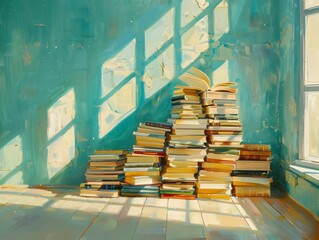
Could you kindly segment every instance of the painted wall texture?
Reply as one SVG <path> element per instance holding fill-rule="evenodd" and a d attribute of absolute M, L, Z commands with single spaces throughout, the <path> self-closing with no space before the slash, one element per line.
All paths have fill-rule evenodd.
<path fill-rule="evenodd" d="M 166 121 L 170 112 L 170 97 L 179 75 L 193 65 L 208 73 L 214 83 L 225 81 L 236 81 L 239 86 L 239 102 L 245 142 L 270 143 L 277 159 L 272 163 L 274 176 L 279 179 L 282 174 L 280 156 L 293 157 L 295 138 L 289 137 L 295 123 L 295 100 L 287 95 L 280 97 L 286 89 L 283 84 L 289 85 L 288 93 L 293 94 L 295 85 L 289 82 L 292 70 L 289 66 L 294 49 L 285 50 L 290 46 L 280 45 L 280 36 L 285 38 L 288 45 L 291 29 L 279 30 L 279 3 L 275 0 L 210 0 L 186 1 L 170 0 L 107 0 L 70 0 L 66 1 L 48 0 L 1 0 L 0 9 L 0 184 L 78 184 L 83 181 L 89 155 L 97 148 L 132 148 L 134 141 L 132 134 L 139 122 L 149 120 Z M 281 16 L 281 24 L 286 24 L 285 16 Z"/>
<path fill-rule="evenodd" d="M 280 98 L 281 108 L 280 112 L 281 126 L 281 160 L 276 168 L 278 170 L 278 180 L 285 189 L 291 196 L 314 214 L 319 216 L 319 207 L 318 203 L 319 193 L 319 187 L 293 173 L 287 169 L 289 165 L 293 163 L 294 160 L 298 159 L 299 145 L 299 133 L 298 128 L 299 120 L 303 120 L 303 115 L 298 113 L 303 111 L 299 107 L 300 87 L 300 68 L 302 65 L 300 58 L 300 6 L 300 1 L 296 0 L 285 0 L 280 2 L 280 54 L 281 58 L 280 81 Z"/>

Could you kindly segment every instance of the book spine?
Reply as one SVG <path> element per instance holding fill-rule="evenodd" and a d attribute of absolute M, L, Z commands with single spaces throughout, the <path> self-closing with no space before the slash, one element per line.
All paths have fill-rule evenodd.
<path fill-rule="evenodd" d="M 149 121 L 145 123 L 145 125 L 153 127 L 164 128 L 164 129 L 168 129 L 170 130 L 172 126 L 170 123 L 153 122 L 149 122 Z"/>

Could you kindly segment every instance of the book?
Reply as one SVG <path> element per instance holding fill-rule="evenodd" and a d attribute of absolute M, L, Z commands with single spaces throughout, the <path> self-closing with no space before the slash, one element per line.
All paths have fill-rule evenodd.
<path fill-rule="evenodd" d="M 230 182 L 216 183 L 209 181 L 200 181 L 196 183 L 198 184 L 197 185 L 198 189 L 229 189 L 230 187 Z"/>
<path fill-rule="evenodd" d="M 206 161 L 207 162 L 214 163 L 229 164 L 234 164 L 235 160 L 229 160 L 231 159 L 225 160 L 215 159 L 211 159 L 207 158 Z"/>
<path fill-rule="evenodd" d="M 182 114 L 187 115 L 185 114 L 194 115 L 196 116 L 202 113 L 202 109 L 172 109 L 171 112 L 173 114 Z"/>
<path fill-rule="evenodd" d="M 207 141 L 211 143 L 218 142 L 235 142 L 240 144 L 243 138 L 241 134 L 235 135 L 229 134 L 225 135 L 219 134 L 215 134 L 213 135 L 207 135 Z"/>
<path fill-rule="evenodd" d="M 182 81 L 193 88 L 194 89 L 201 91 L 204 91 L 210 88 L 210 81 L 208 77 L 205 73 L 194 67 L 191 67 L 188 71 L 182 74 L 179 78 Z"/>
<path fill-rule="evenodd" d="M 169 141 L 175 140 L 177 141 L 182 140 L 202 142 L 206 142 L 206 135 L 202 134 L 203 135 L 169 135 L 168 138 Z"/>
<path fill-rule="evenodd" d="M 207 143 L 207 147 L 208 145 L 209 149 L 216 148 L 233 148 L 240 149 L 242 148 L 241 141 L 212 141 L 214 142 L 209 141 L 209 138 Z"/>
<path fill-rule="evenodd" d="M 213 193 L 215 194 L 205 193 L 197 193 L 197 197 L 199 198 L 210 199 L 222 199 L 226 200 L 231 199 L 230 197 L 230 193 L 229 195 L 227 194 L 217 194 Z"/>
<path fill-rule="evenodd" d="M 236 170 L 245 170 L 262 171 L 270 171 L 270 161 L 254 161 L 244 160 L 240 160 L 235 162 L 236 168 Z"/>
<path fill-rule="evenodd" d="M 213 189 L 197 189 L 197 193 L 200 194 L 218 194 L 231 195 L 231 189 L 229 188 L 222 188 L 220 189 L 217 188 Z"/>
<path fill-rule="evenodd" d="M 170 123 L 175 124 L 188 124 L 195 125 L 206 124 L 208 123 L 208 119 L 170 119 L 166 120 Z"/>
<path fill-rule="evenodd" d="M 174 161 L 174 162 L 181 161 L 188 161 L 199 162 L 203 162 L 206 155 L 207 154 L 203 155 L 199 155 L 195 154 L 189 155 L 180 155 L 170 154 L 166 156 L 166 159 L 171 162 Z"/>
<path fill-rule="evenodd" d="M 196 101 L 200 102 L 200 97 L 197 95 L 181 94 L 177 95 L 172 95 L 174 96 L 170 99 L 173 101 L 178 100 L 185 100 Z"/>
<path fill-rule="evenodd" d="M 175 194 L 161 194 L 161 198 L 166 199 L 166 198 L 177 199 L 191 200 L 195 200 L 196 198 L 196 196 L 195 195 L 191 195 Z"/>
<path fill-rule="evenodd" d="M 177 161 L 172 161 L 168 160 L 167 162 L 167 166 L 172 167 L 196 167 L 197 169 L 198 165 L 198 162 L 196 161 L 189 161 L 185 160 Z"/>
<path fill-rule="evenodd" d="M 146 139 L 152 139 L 154 138 L 156 140 L 165 140 L 166 138 L 166 136 L 161 134 L 154 134 L 135 131 L 133 132 L 133 136 L 134 134 L 137 138 L 138 137 Z"/>
<path fill-rule="evenodd" d="M 202 106 L 199 104 L 185 104 L 181 105 L 178 105 L 172 106 L 172 110 L 182 109 L 185 110 L 198 110 L 202 111 Z"/>
<path fill-rule="evenodd" d="M 215 171 L 222 170 L 226 171 L 224 172 L 229 172 L 230 170 L 230 172 L 235 169 L 235 164 L 231 164 L 217 163 L 208 162 L 204 162 L 203 164 L 202 162 L 202 167 L 205 169 L 215 169 Z"/>
<path fill-rule="evenodd" d="M 213 119 L 209 119 L 208 122 L 209 125 L 212 126 L 239 126 L 241 127 L 242 125 L 240 121 L 238 120 L 221 120 Z"/>
<path fill-rule="evenodd" d="M 168 148 L 167 147 L 166 152 L 169 156 L 170 154 L 175 155 L 199 155 L 206 156 L 206 151 L 208 151 L 204 148 L 205 149 L 197 148 Z"/>
<path fill-rule="evenodd" d="M 207 130 L 210 130 L 210 131 L 215 132 L 217 133 L 221 131 L 228 132 L 240 132 L 242 131 L 242 127 L 240 126 L 213 126 L 209 125 L 211 126 L 207 126 Z M 210 133 L 208 131 L 206 132 Z"/>
<path fill-rule="evenodd" d="M 198 167 L 199 166 L 193 166 L 179 167 L 181 166 L 175 167 L 165 166 L 163 170 L 163 173 L 197 173 Z"/>
<path fill-rule="evenodd" d="M 171 101 L 172 106 L 180 105 L 189 104 L 195 105 L 196 104 L 200 105 L 200 100 L 194 100 L 196 101 L 192 100 L 188 100 L 182 99 L 181 100 L 177 100 Z"/>
<path fill-rule="evenodd" d="M 160 171 L 125 171 L 125 179 L 126 177 L 139 176 L 160 176 Z"/>
<path fill-rule="evenodd" d="M 122 182 L 119 180 L 106 181 L 102 180 L 88 180 L 87 179 L 86 184 L 91 185 L 102 185 L 100 186 L 106 185 L 110 186 L 111 185 L 120 185 Z"/>
<path fill-rule="evenodd" d="M 170 128 L 164 127 L 156 127 L 154 123 L 154 125 L 148 124 L 150 125 L 146 125 L 146 123 L 139 123 L 139 126 L 137 127 L 141 128 L 153 130 L 165 132 L 169 132 L 170 130 Z"/>
<path fill-rule="evenodd" d="M 196 181 L 196 178 L 194 177 L 194 173 L 173 173 L 169 172 L 171 173 L 163 173 L 162 175 L 162 179 L 168 181 L 192 181 L 192 182 Z"/>
<path fill-rule="evenodd" d="M 236 93 L 237 91 L 237 83 L 233 82 L 222 82 L 224 83 L 219 83 L 212 86 L 209 90 L 212 92 L 227 92 Z"/>
<path fill-rule="evenodd" d="M 270 161 L 274 159 L 274 156 L 273 155 L 271 156 L 254 155 L 240 155 L 240 160 L 248 160 L 263 161 Z"/>
<path fill-rule="evenodd" d="M 198 124 L 194 125 L 188 124 L 173 124 L 172 128 L 175 129 L 184 129 L 188 128 L 189 129 L 201 129 L 205 130 L 207 128 L 207 124 Z"/>
<path fill-rule="evenodd" d="M 123 164 L 127 161 L 123 160 L 114 162 L 104 161 L 93 161 L 91 160 L 88 162 L 89 166 L 94 166 L 109 167 L 118 166 L 125 165 Z"/>
<path fill-rule="evenodd" d="M 156 122 L 149 121 L 145 122 L 145 125 L 151 127 L 158 128 L 162 129 L 169 130 L 171 129 L 171 125 L 170 123 L 160 122 Z"/>
<path fill-rule="evenodd" d="M 136 154 L 132 153 L 132 154 L 127 155 L 127 159 L 126 163 L 158 163 L 162 161 L 163 159 L 164 158 L 159 156 L 153 155 L 148 155 Z"/>
<path fill-rule="evenodd" d="M 115 175 L 119 175 L 124 173 L 124 171 L 122 170 L 113 171 L 105 170 L 102 168 L 102 169 L 98 167 L 96 168 L 91 168 L 87 169 L 86 174 L 100 174 Z"/>
<path fill-rule="evenodd" d="M 234 154 L 230 154 L 216 153 L 209 152 L 207 155 L 207 159 L 224 160 L 232 161 L 234 162 L 239 159 L 239 155 Z"/>
<path fill-rule="evenodd" d="M 199 172 L 199 176 L 208 176 L 218 179 L 230 178 L 231 174 L 226 172 L 215 172 L 202 170 Z"/>
<path fill-rule="evenodd" d="M 182 195 L 192 195 L 196 192 L 195 191 L 194 189 L 189 190 L 187 189 L 165 189 L 161 188 L 160 191 L 161 194 L 167 194 Z"/>
<path fill-rule="evenodd" d="M 128 154 L 128 150 L 124 150 L 118 149 L 117 150 L 113 149 L 97 149 L 99 150 L 95 150 L 94 153 L 96 155 L 100 154 L 107 155 L 105 154 L 114 155 L 124 155 Z"/>
<path fill-rule="evenodd" d="M 163 150 L 163 149 L 165 145 L 164 141 L 163 143 L 154 142 L 145 140 L 146 141 L 144 141 L 137 139 L 136 140 L 136 146 L 141 147 L 147 148 L 149 147 L 155 149 L 159 149 Z"/>
<path fill-rule="evenodd" d="M 191 135 L 203 136 L 205 134 L 205 130 L 203 129 L 174 129 L 173 127 L 172 132 L 172 134 L 177 135 L 184 135 L 193 136 Z"/>
<path fill-rule="evenodd" d="M 195 89 L 185 88 L 185 86 L 177 86 L 173 91 L 173 95 L 184 94 L 198 95 L 198 90 Z"/>
<path fill-rule="evenodd" d="M 244 150 L 255 151 L 269 151 L 271 150 L 271 146 L 267 144 L 251 144 L 245 143 L 243 144 L 244 146 Z"/>
<path fill-rule="evenodd" d="M 132 172 L 142 172 L 157 171 L 161 171 L 161 167 L 126 167 L 125 165 L 124 169 L 125 173 Z"/>
<path fill-rule="evenodd" d="M 236 93 L 222 92 L 217 92 L 205 91 L 201 93 L 201 99 L 212 100 L 218 100 L 216 99 L 223 100 L 227 99 L 230 100 L 236 100 L 237 96 L 237 94 Z"/>
<path fill-rule="evenodd" d="M 121 192 L 121 196 L 128 197 L 158 197 L 159 194 L 157 193 L 135 193 Z"/>
<path fill-rule="evenodd" d="M 194 183 L 182 182 L 177 182 L 175 183 L 163 183 L 161 188 L 163 189 L 170 190 L 193 190 L 194 188 Z"/>
<path fill-rule="evenodd" d="M 189 147 L 194 148 L 198 147 L 202 148 L 205 147 L 205 143 L 189 142 L 188 143 L 184 142 L 178 143 L 174 143 L 170 142 L 169 145 L 169 147 L 178 148 L 182 148 Z"/>
<path fill-rule="evenodd" d="M 234 176 L 244 176 L 253 177 L 257 176 L 262 177 L 269 177 L 269 171 L 265 170 L 237 170 L 235 169 L 232 173 L 231 175 Z"/>
<path fill-rule="evenodd" d="M 239 110 L 238 107 L 226 107 L 222 106 L 224 107 L 218 106 L 208 106 L 204 107 L 204 109 L 205 113 L 210 114 L 239 114 Z"/>
<path fill-rule="evenodd" d="M 160 176 L 127 176 L 129 177 L 125 177 L 125 182 L 134 185 L 146 185 L 159 184 L 161 183 L 161 179 Z"/>
<path fill-rule="evenodd" d="M 199 175 L 198 177 L 198 181 L 215 181 L 226 180 L 230 182 L 232 180 L 230 176 L 226 177 L 211 176 L 207 175 Z M 230 172 L 213 172 L 216 173 L 226 173 L 230 174 Z"/>
<path fill-rule="evenodd" d="M 105 154 L 100 154 L 96 155 L 89 155 L 89 160 L 96 161 L 113 161 L 122 160 L 126 159 L 126 155 L 121 155 Z"/>
<path fill-rule="evenodd" d="M 216 106 L 233 107 L 238 107 L 236 99 L 213 99 L 205 98 L 207 99 L 202 99 L 202 101 L 201 102 L 204 107 L 209 106 Z"/>
<path fill-rule="evenodd" d="M 272 178 L 262 177 L 243 176 L 233 176 L 232 179 L 232 184 L 235 186 L 255 186 L 262 185 L 269 186 L 272 182 L 273 181 Z"/>
<path fill-rule="evenodd" d="M 158 162 L 159 163 L 147 162 L 126 162 L 125 164 L 125 168 L 129 168 L 142 167 L 160 167 L 160 163 Z"/>
<path fill-rule="evenodd" d="M 259 155 L 264 156 L 268 156 L 268 157 L 272 155 L 272 151 L 263 151 L 249 150 L 245 150 L 245 147 L 244 145 L 244 150 L 243 148 L 240 152 L 240 155 L 244 156 L 247 155 L 253 155 L 257 156 Z"/>
<path fill-rule="evenodd" d="M 86 182 L 80 184 L 80 188 L 90 189 L 94 188 L 92 189 L 119 189 L 122 187 L 119 185 L 110 185 L 103 183 L 105 184 L 89 184 Z"/>
<path fill-rule="evenodd" d="M 235 195 L 238 197 L 268 197 L 271 195 L 271 191 L 270 187 L 266 186 L 236 186 L 233 190 L 234 195 Z"/>
<path fill-rule="evenodd" d="M 164 137 L 166 136 L 167 132 L 168 131 L 164 131 L 155 129 L 142 127 L 138 127 L 137 129 L 137 133 L 138 131 L 141 135 L 142 133 L 149 134 L 153 134 L 160 135 Z"/>

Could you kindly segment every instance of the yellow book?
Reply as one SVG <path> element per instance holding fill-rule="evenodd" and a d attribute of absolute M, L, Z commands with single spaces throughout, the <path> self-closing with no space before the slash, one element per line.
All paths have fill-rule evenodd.
<path fill-rule="evenodd" d="M 160 176 L 160 172 L 158 171 L 146 171 L 144 172 L 125 172 L 125 177 L 134 176 Z"/>

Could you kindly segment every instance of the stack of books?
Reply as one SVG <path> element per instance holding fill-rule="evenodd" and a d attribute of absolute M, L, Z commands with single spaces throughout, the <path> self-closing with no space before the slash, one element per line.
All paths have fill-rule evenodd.
<path fill-rule="evenodd" d="M 126 161 L 126 157 L 128 152 L 127 150 L 96 150 L 93 155 L 89 156 L 88 168 L 85 175 L 86 177 L 86 182 L 80 185 L 80 196 L 91 197 L 118 197 L 120 192 L 121 184 L 124 179 L 124 173 L 123 168 Z"/>
<path fill-rule="evenodd" d="M 171 124 L 156 122 L 146 122 L 144 123 L 140 123 L 137 131 L 133 133 L 136 138 L 136 144 L 133 148 L 133 152 L 127 156 L 127 161 L 124 168 L 125 176 L 125 183 L 122 188 L 121 193 L 122 196 L 145 196 L 152 197 L 150 196 L 159 197 L 159 187 L 161 183 L 161 173 L 164 160 L 166 143 L 166 134 L 171 131 Z"/>
<path fill-rule="evenodd" d="M 264 144 L 243 144 L 243 147 L 240 151 L 240 157 L 238 161 L 236 161 L 236 169 L 233 173 L 232 182 L 233 190 L 233 194 L 238 197 L 258 197 L 263 196 L 263 197 L 271 195 L 271 187 L 272 179 L 269 175 L 270 171 L 270 164 L 273 157 L 270 145 Z"/>
<path fill-rule="evenodd" d="M 218 198 L 229 199 L 231 195 L 231 174 L 235 166 L 235 162 L 239 157 L 239 149 L 234 149 L 226 148 L 210 148 L 204 163 L 202 165 L 202 169 L 199 174 L 197 185 L 197 194 L 198 198 Z"/>
<path fill-rule="evenodd" d="M 188 148 L 185 146 L 181 148 L 173 148 L 169 147 L 166 151 L 167 154 L 166 159 L 166 164 L 163 171 L 162 178 L 162 186 L 160 191 L 162 199 L 163 198 L 194 199 L 196 198 L 195 189 L 196 177 L 198 170 L 200 162 L 203 162 L 206 155 L 206 148 Z"/>
<path fill-rule="evenodd" d="M 230 82 L 214 85 L 208 90 L 201 93 L 201 100 L 206 116 L 208 119 L 208 125 L 205 133 L 207 137 L 208 153 L 204 163 L 202 165 L 203 172 L 200 170 L 197 185 L 197 194 L 199 198 L 230 198 L 231 194 L 231 174 L 235 167 L 235 163 L 239 158 L 242 139 L 242 126 L 239 120 L 239 111 L 237 103 L 237 87 L 236 83 Z"/>
<path fill-rule="evenodd" d="M 166 164 L 163 170 L 162 179 L 163 183 L 160 192 L 162 198 L 196 199 L 195 187 L 196 179 L 199 167 L 199 163 L 203 162 L 206 155 L 206 141 L 205 130 L 207 126 L 207 119 L 200 119 L 204 116 L 199 93 L 209 87 L 209 80 L 198 77 L 199 70 L 195 68 L 191 68 L 188 72 L 182 75 L 180 79 L 188 84 L 188 86 L 177 86 L 173 93 L 172 100 L 172 105 L 171 118 L 167 121 L 172 124 L 172 132 L 168 137 L 168 147 L 166 151 Z"/>

